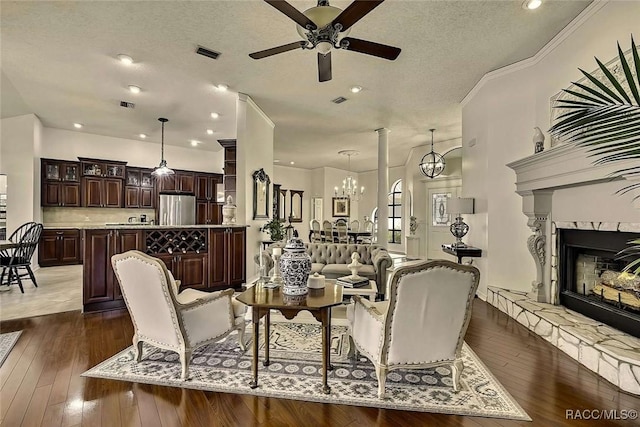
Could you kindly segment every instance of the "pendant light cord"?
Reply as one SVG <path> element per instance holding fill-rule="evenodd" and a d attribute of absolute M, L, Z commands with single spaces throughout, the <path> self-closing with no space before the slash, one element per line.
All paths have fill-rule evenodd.
<path fill-rule="evenodd" d="M 161 161 L 165 160 L 164 159 L 164 122 L 162 122 L 161 139 Z"/>

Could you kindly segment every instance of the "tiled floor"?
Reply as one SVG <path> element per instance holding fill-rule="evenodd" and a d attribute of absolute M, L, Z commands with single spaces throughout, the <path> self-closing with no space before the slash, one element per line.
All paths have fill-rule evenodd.
<path fill-rule="evenodd" d="M 82 265 L 74 265 L 71 266 L 39 268 L 35 273 L 38 287 L 33 286 L 30 280 L 23 280 L 24 294 L 21 293 L 17 285 L 13 285 L 8 288 L 0 285 L 0 320 L 5 320 L 22 318 L 81 309 L 82 305 Z"/>

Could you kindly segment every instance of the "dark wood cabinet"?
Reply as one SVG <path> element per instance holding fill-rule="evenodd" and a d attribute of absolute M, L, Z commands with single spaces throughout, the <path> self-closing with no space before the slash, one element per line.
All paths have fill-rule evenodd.
<path fill-rule="evenodd" d="M 124 307 L 124 304 L 117 279 L 111 265 L 111 257 L 116 254 L 135 249 L 144 250 L 143 232 L 138 230 L 98 229 L 100 230 L 84 230 L 84 249 L 83 302 L 85 311 L 96 311 Z"/>
<path fill-rule="evenodd" d="M 69 265 L 82 263 L 81 246 L 81 237 L 79 229 L 47 229 L 42 232 L 38 248 L 38 260 L 41 267 Z"/>
<path fill-rule="evenodd" d="M 209 235 L 210 247 L 209 253 L 210 257 L 210 265 L 209 287 L 214 288 L 239 287 L 246 279 L 246 228 L 220 228 L 210 229 Z"/>
<path fill-rule="evenodd" d="M 207 290 L 209 284 L 208 275 L 209 266 L 208 253 L 200 254 L 190 253 L 192 254 L 169 255 L 165 254 L 161 255 L 154 255 L 163 261 L 176 280 L 180 280 L 180 289 L 187 288 L 192 288 L 202 290 Z"/>
<path fill-rule="evenodd" d="M 46 207 L 79 207 L 81 202 L 80 193 L 80 163 L 50 159 L 41 159 L 41 206 Z"/>
<path fill-rule="evenodd" d="M 164 176 L 158 179 L 156 184 L 159 192 L 183 193 L 188 194 L 194 194 L 195 190 L 195 173 L 188 171 L 176 171 L 174 175 Z"/>
<path fill-rule="evenodd" d="M 81 205 L 84 207 L 101 207 L 118 208 L 123 207 L 123 180 L 116 178 L 84 177 L 82 184 L 83 192 Z"/>
<path fill-rule="evenodd" d="M 196 224 L 220 224 L 222 221 L 222 205 L 217 203 L 204 200 L 196 200 Z"/>
<path fill-rule="evenodd" d="M 195 195 L 198 200 L 217 201 L 217 185 L 223 183 L 223 176 L 220 174 L 195 174 Z"/>
<path fill-rule="evenodd" d="M 124 196 L 124 208 L 144 208 L 153 209 L 156 205 L 156 200 L 154 188 L 154 182 L 151 177 L 151 169 L 130 168 L 126 167 L 126 174 Z"/>

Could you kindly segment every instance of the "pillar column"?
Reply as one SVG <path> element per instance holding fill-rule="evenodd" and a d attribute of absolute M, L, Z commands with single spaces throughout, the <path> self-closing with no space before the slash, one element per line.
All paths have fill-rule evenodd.
<path fill-rule="evenodd" d="M 378 136 L 378 157 L 377 202 L 378 211 L 377 212 L 377 223 L 378 227 L 377 236 L 377 244 L 386 248 L 388 241 L 388 193 L 389 187 L 388 183 L 389 179 L 388 164 L 388 139 L 389 129 L 384 128 L 376 129 Z"/>

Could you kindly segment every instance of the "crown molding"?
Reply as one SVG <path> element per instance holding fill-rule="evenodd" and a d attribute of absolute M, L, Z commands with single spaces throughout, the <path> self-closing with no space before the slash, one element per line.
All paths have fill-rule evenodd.
<path fill-rule="evenodd" d="M 583 11 L 566 26 L 533 56 L 490 72 L 486 73 L 467 94 L 460 103 L 463 108 L 485 84 L 494 79 L 528 68 L 537 64 L 544 58 L 561 44 L 595 14 L 603 8 L 610 0 L 595 0 L 583 10 Z"/>
<path fill-rule="evenodd" d="M 274 123 L 267 115 L 253 100 L 249 95 L 242 93 L 238 92 L 238 99 L 243 102 L 245 102 L 253 107 L 267 122 L 271 127 L 272 128 L 276 127 Z"/>

